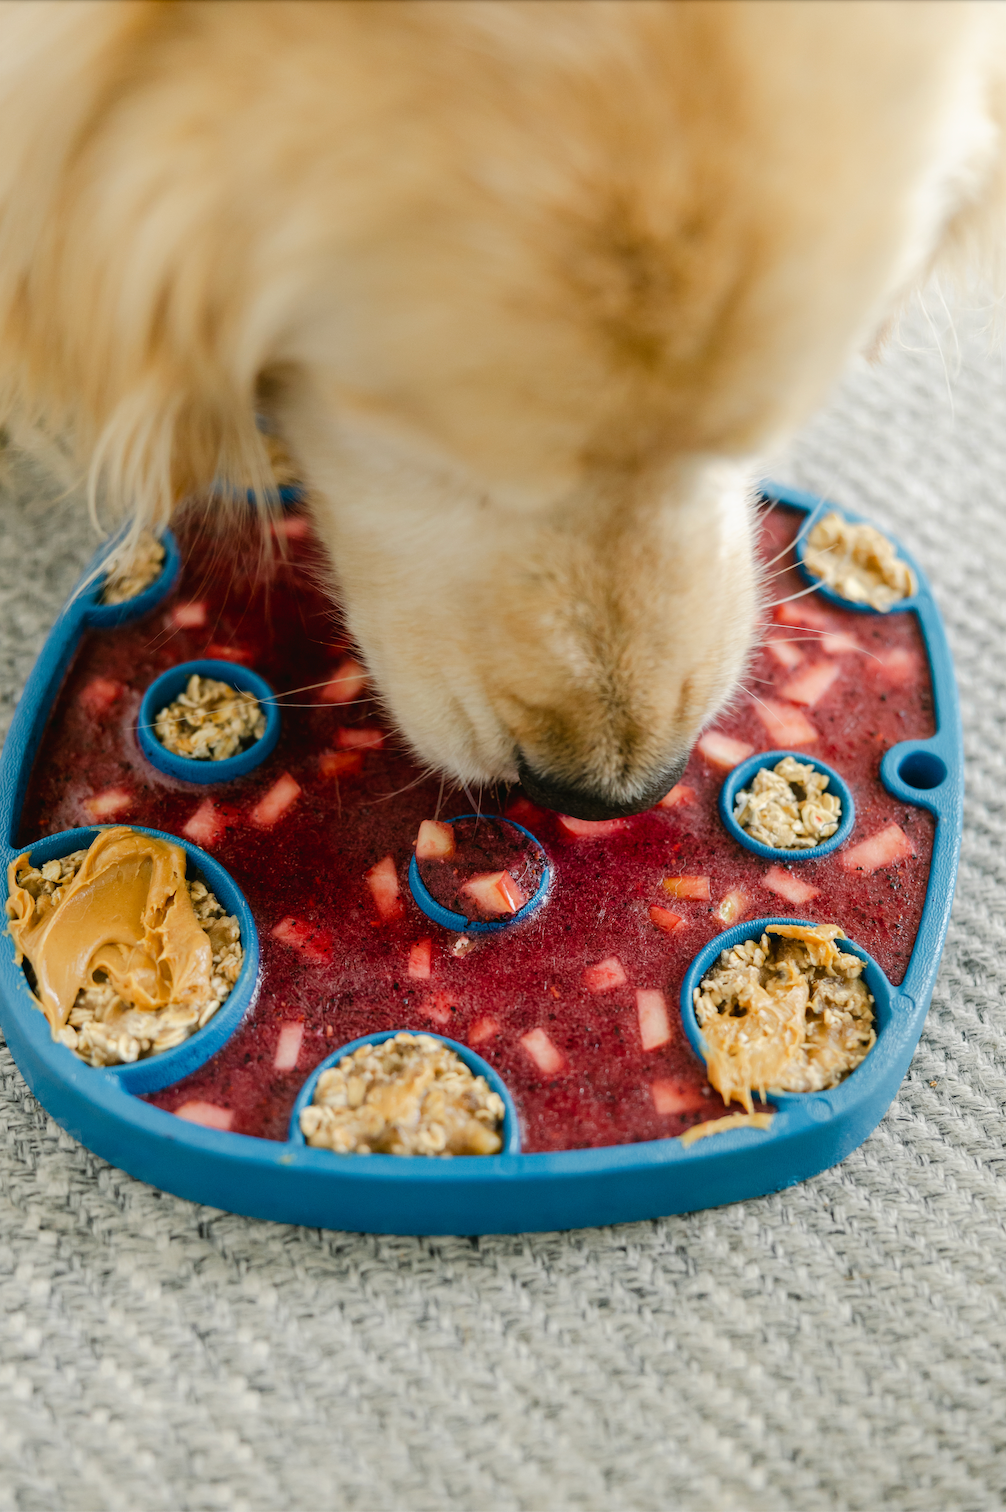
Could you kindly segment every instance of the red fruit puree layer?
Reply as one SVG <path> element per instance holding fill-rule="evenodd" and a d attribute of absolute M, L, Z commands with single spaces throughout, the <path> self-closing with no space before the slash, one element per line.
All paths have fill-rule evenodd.
<path fill-rule="evenodd" d="M 170 1111 L 193 1101 L 228 1109 L 234 1131 L 282 1140 L 296 1093 L 313 1066 L 341 1044 L 380 1028 L 435 1029 L 474 1046 L 507 1080 L 520 1112 L 526 1151 L 615 1144 L 673 1135 L 723 1112 L 681 1030 L 677 995 L 686 965 L 729 919 L 782 914 L 838 923 L 900 983 L 914 943 L 928 879 L 934 823 L 925 811 L 897 802 L 879 784 L 880 758 L 893 743 L 934 733 L 931 692 L 923 641 L 913 612 L 877 615 L 835 609 L 812 594 L 767 611 L 764 646 L 754 656 L 744 691 L 697 747 L 670 804 L 611 826 L 568 825 L 511 792 L 509 813 L 541 840 L 553 868 L 551 898 L 524 923 L 467 941 L 435 926 L 413 903 L 406 876 L 419 823 L 437 814 L 440 778 L 425 779 L 383 719 L 321 588 L 326 566 L 309 532 L 296 517 L 286 523 L 273 574 L 263 579 L 259 536 L 208 538 L 190 520 L 177 530 L 186 566 L 171 598 L 139 624 L 85 635 L 44 736 L 23 812 L 21 843 L 101 818 L 187 834 L 228 868 L 247 896 L 261 933 L 262 989 L 248 1017 L 224 1049 L 197 1073 L 150 1099 Z M 141 757 L 134 732 L 142 693 L 155 676 L 181 660 L 227 656 L 254 667 L 285 697 L 280 744 L 262 767 L 230 785 L 194 786 L 160 774 Z M 856 829 L 842 851 L 785 868 L 752 855 L 724 833 L 715 808 L 726 760 L 794 743 L 842 771 L 856 799 Z M 763 518 L 760 547 L 767 561 L 784 552 L 804 517 L 778 507 Z M 871 871 L 844 869 L 842 855 L 883 831 L 887 836 L 861 858 Z M 777 600 L 805 587 L 791 564 L 771 580 Z M 779 895 L 795 883 L 806 884 L 802 902 Z M 469 805 L 446 799 L 445 816 Z M 691 879 L 668 891 L 664 878 Z"/>

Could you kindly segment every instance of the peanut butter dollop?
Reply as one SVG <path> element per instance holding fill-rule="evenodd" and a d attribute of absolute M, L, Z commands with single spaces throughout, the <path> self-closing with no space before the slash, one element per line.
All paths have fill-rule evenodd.
<path fill-rule="evenodd" d="M 31 865 L 26 852 L 8 866 L 10 932 L 16 945 L 18 963 L 26 956 L 36 974 L 37 998 L 55 1034 L 66 1024 L 79 990 L 105 978 L 125 1002 L 142 1011 L 153 1012 L 171 1003 L 201 1006 L 211 995 L 212 945 L 196 918 L 185 882 L 186 857 L 181 847 L 119 825 L 102 832 L 92 844 L 78 872 L 55 903 L 43 894 L 37 901 L 20 883 L 19 874 Z"/>

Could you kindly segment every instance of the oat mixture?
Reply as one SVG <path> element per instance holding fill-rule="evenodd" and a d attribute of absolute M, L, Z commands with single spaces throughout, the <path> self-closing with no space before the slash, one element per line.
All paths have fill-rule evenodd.
<path fill-rule="evenodd" d="M 709 1080 L 728 1105 L 734 1099 L 753 1112 L 752 1091 L 757 1090 L 763 1102 L 770 1091 L 813 1092 L 833 1087 L 859 1065 L 875 1043 L 873 999 L 862 980 L 863 961 L 840 950 L 835 942 L 846 937 L 836 925 L 771 925 L 759 941 L 750 940 L 722 952 L 718 963 L 693 994 L 696 1017 L 705 1039 Z"/>
<path fill-rule="evenodd" d="M 107 578 L 101 596 L 101 603 L 108 605 L 117 605 L 134 599 L 154 582 L 162 571 L 166 554 L 164 545 L 150 530 L 144 530 L 139 535 L 135 549 L 130 559 L 111 572 Z"/>
<path fill-rule="evenodd" d="M 340 1153 L 453 1156 L 497 1154 L 502 1148 L 501 1129 L 505 1111 L 502 1099 L 453 1052 L 429 1035 L 401 1033 L 380 1044 L 362 1046 L 319 1077 L 313 1104 L 300 1113 L 301 1129 L 308 1144 Z"/>
<path fill-rule="evenodd" d="M 154 728 L 158 739 L 166 750 L 181 756 L 201 760 L 224 760 L 247 748 L 265 733 L 266 718 L 254 694 L 214 679 L 195 674 L 189 679 L 184 693 L 156 715 Z"/>
<path fill-rule="evenodd" d="M 200 882 L 186 878 L 186 885 L 197 921 L 209 939 L 212 951 L 209 998 L 198 1007 L 171 1003 L 154 1012 L 138 1010 L 122 1000 L 107 981 L 98 981 L 78 992 L 67 1023 L 55 1037 L 92 1066 L 127 1063 L 174 1048 L 206 1024 L 228 996 L 241 970 L 243 955 L 237 918 L 227 915 L 215 895 Z M 18 883 L 37 901 L 46 897 L 51 908 L 56 908 L 89 854 L 83 848 L 64 857 L 48 861 L 39 869 L 29 867 L 18 872 Z"/>
<path fill-rule="evenodd" d="M 767 846 L 782 849 L 810 849 L 835 834 L 841 821 L 841 801 L 838 796 L 825 792 L 830 779 L 809 763 L 802 763 L 788 755 L 771 768 L 763 767 L 756 772 L 750 787 L 736 793 L 734 819 L 753 839 Z"/>
<path fill-rule="evenodd" d="M 850 601 L 867 604 L 880 611 L 885 611 L 901 600 L 912 595 L 917 587 L 911 568 L 898 556 L 891 541 L 869 524 L 850 524 L 836 512 L 831 512 L 818 522 L 807 537 L 804 558 L 807 569 L 833 591 Z"/>

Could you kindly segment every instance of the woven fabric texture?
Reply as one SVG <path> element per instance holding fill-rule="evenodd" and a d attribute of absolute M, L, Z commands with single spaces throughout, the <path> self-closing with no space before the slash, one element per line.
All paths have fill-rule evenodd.
<path fill-rule="evenodd" d="M 375 1512 L 623 1508 L 651 1512 L 813 1512 L 817 1509 L 982 1512 L 1006 1501 L 1006 1157 L 1002 1148 L 1006 1077 L 1006 513 L 1006 379 L 975 318 L 960 318 L 958 337 L 918 316 L 878 367 L 857 366 L 774 473 L 851 505 L 902 536 L 930 574 L 948 623 L 963 699 L 969 769 L 965 837 L 957 902 L 934 1004 L 910 1073 L 883 1124 L 842 1166 L 775 1197 L 623 1228 L 484 1240 L 382 1238 L 272 1226 L 201 1208 L 148 1189 L 80 1148 L 44 1115 L 0 1045 L 0 1512 L 231 1512 L 317 1507 Z M 79 499 L 45 504 L 42 484 L 21 466 L 9 474 L 0 503 L 0 697 L 4 719 L 93 540 Z"/>

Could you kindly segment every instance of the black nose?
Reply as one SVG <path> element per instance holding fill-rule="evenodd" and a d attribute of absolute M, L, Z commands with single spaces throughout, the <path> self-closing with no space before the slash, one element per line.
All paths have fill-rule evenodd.
<path fill-rule="evenodd" d="M 600 820 L 633 815 L 653 807 L 683 775 L 688 759 L 687 752 L 640 791 L 636 797 L 620 800 L 585 784 L 574 783 L 539 771 L 528 765 L 522 756 L 518 754 L 518 768 L 523 789 L 531 800 L 546 808 L 583 820 Z"/>

